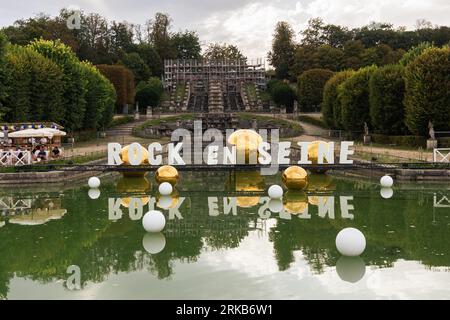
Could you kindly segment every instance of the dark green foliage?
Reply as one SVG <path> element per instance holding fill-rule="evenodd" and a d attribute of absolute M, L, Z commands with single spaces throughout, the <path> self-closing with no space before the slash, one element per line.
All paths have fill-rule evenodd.
<path fill-rule="evenodd" d="M 269 93 L 272 99 L 278 107 L 285 106 L 288 113 L 293 111 L 294 102 L 296 99 L 296 95 L 294 90 L 287 82 L 274 80 L 269 83 L 268 88 Z"/>
<path fill-rule="evenodd" d="M 120 112 L 123 106 L 134 102 L 134 82 L 133 75 L 131 71 L 120 65 L 98 65 L 97 67 L 102 74 L 112 83 L 115 89 L 117 97 L 116 102 L 116 106 Z"/>
<path fill-rule="evenodd" d="M 371 66 L 360 69 L 338 86 L 338 99 L 340 100 L 341 108 L 342 123 L 344 128 L 349 131 L 361 132 L 364 128 L 364 121 L 370 126 L 369 90 L 369 81 L 371 76 L 376 69 L 376 66 Z"/>
<path fill-rule="evenodd" d="M 433 123 L 435 130 L 450 130 L 450 47 L 444 48 L 431 48 L 427 49 L 419 56 L 407 65 L 405 74 L 406 92 L 404 102 L 406 109 L 406 125 L 412 133 L 420 135 L 427 135 L 429 120 Z"/>
<path fill-rule="evenodd" d="M 130 54 L 125 54 L 121 60 L 121 63 L 133 73 L 135 82 L 136 84 L 140 82 L 141 81 L 147 81 L 150 76 L 150 69 L 138 53 L 128 53 Z"/>
<path fill-rule="evenodd" d="M 355 73 L 351 70 L 345 70 L 347 71 L 342 71 L 335 74 L 327 81 L 324 87 L 323 92 L 322 113 L 323 119 L 327 125 L 331 128 L 341 129 L 343 127 L 341 119 L 341 109 L 340 102 L 338 98 L 338 86 Z"/>
<path fill-rule="evenodd" d="M 400 65 L 387 65 L 374 71 L 369 83 L 370 99 L 370 108 L 371 122 L 375 131 L 385 134 L 402 134 L 407 132 L 404 122 L 405 115 L 403 101 L 405 89 L 404 77 L 404 67 Z"/>
<path fill-rule="evenodd" d="M 154 107 L 158 106 L 164 91 L 162 83 L 160 79 L 155 77 L 151 77 L 148 81 L 139 83 L 136 89 L 136 100 L 141 108 L 145 108 L 148 106 Z"/>
<path fill-rule="evenodd" d="M 0 120 L 6 111 L 3 102 L 7 97 L 7 90 L 8 74 L 7 72 L 5 59 L 7 42 L 6 36 L 1 32 L 0 33 Z"/>
<path fill-rule="evenodd" d="M 401 60 L 399 62 L 401 65 L 406 66 L 412 61 L 420 55 L 427 49 L 434 47 L 431 43 L 427 42 L 423 42 L 417 46 L 413 47 L 405 53 Z"/>
<path fill-rule="evenodd" d="M 86 107 L 86 103 L 85 96 L 88 89 L 87 86 L 87 82 L 84 76 L 83 70 L 75 54 L 70 48 L 59 41 L 35 40 L 28 46 L 31 48 L 54 62 L 62 69 L 64 74 L 63 83 L 63 104 L 65 112 L 63 124 L 66 129 L 70 131 L 80 129 L 84 126 L 83 125 Z"/>
<path fill-rule="evenodd" d="M 301 113 L 302 112 L 318 111 L 322 102 L 323 94 L 323 89 L 326 82 L 332 77 L 333 73 L 332 71 L 324 69 L 310 69 L 312 70 L 305 71 L 302 75 L 298 77 L 297 85 L 299 90 L 297 91 L 300 109 Z"/>

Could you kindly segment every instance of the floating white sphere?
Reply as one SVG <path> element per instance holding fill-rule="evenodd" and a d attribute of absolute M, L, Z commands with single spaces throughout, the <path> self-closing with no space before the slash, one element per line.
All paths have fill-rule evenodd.
<path fill-rule="evenodd" d="M 271 199 L 268 204 L 269 208 L 270 211 L 274 213 L 278 213 L 282 211 L 283 209 L 283 203 L 281 199 Z"/>
<path fill-rule="evenodd" d="M 363 233 L 357 229 L 353 228 L 345 228 L 339 232 L 336 238 L 336 246 L 338 250 L 342 255 L 347 256 L 353 257 L 358 256 L 364 252 L 366 245 L 366 241 L 365 237 Z"/>
<path fill-rule="evenodd" d="M 89 178 L 88 182 L 88 186 L 93 189 L 98 188 L 99 188 L 101 183 L 99 178 L 97 177 L 93 177 Z"/>
<path fill-rule="evenodd" d="M 152 232 L 154 233 L 162 231 L 164 229 L 166 222 L 165 216 L 159 211 L 155 210 L 151 210 L 145 214 L 142 220 L 142 224 L 144 228 L 147 232 Z"/>
<path fill-rule="evenodd" d="M 173 192 L 173 188 L 171 184 L 167 182 L 164 182 L 160 184 L 158 190 L 161 195 L 165 196 L 169 195 Z"/>
<path fill-rule="evenodd" d="M 146 251 L 151 254 L 156 254 L 162 251 L 164 248 L 166 244 L 166 240 L 163 234 L 161 233 L 146 233 L 142 241 L 143 246 Z"/>
<path fill-rule="evenodd" d="M 94 200 L 99 198 L 101 193 L 99 189 L 97 188 L 91 188 L 90 190 L 89 188 L 88 194 L 89 198 Z"/>
<path fill-rule="evenodd" d="M 336 266 L 336 270 L 339 277 L 344 281 L 352 283 L 355 283 L 361 280 L 364 276 L 366 271 L 366 267 L 364 261 L 361 257 L 351 257 L 341 256 L 338 260 Z"/>
<path fill-rule="evenodd" d="M 391 188 L 382 187 L 380 190 L 380 194 L 382 198 L 387 199 L 393 198 L 392 197 L 394 193 L 393 189 Z"/>
<path fill-rule="evenodd" d="M 387 175 L 384 175 L 380 180 L 380 182 L 381 186 L 387 188 L 391 188 L 393 186 L 394 182 L 392 177 Z"/>
<path fill-rule="evenodd" d="M 283 190 L 281 186 L 277 185 L 272 185 L 268 190 L 268 194 L 270 198 L 275 199 L 280 199 L 283 195 Z"/>

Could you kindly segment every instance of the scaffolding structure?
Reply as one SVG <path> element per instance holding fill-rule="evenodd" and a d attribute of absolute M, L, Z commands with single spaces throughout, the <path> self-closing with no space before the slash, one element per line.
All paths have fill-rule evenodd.
<path fill-rule="evenodd" d="M 178 84 L 194 83 L 198 83 L 205 87 L 207 87 L 210 80 L 220 81 L 226 88 L 232 90 L 242 83 L 253 83 L 260 88 L 265 88 L 266 84 L 265 63 L 264 59 L 258 59 L 250 61 L 244 60 L 210 60 L 205 59 L 201 60 L 164 60 L 164 75 L 163 79 L 165 90 L 172 91 Z"/>

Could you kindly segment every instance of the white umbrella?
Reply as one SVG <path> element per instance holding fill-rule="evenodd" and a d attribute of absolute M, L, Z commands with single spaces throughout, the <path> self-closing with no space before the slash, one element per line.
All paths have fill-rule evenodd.
<path fill-rule="evenodd" d="M 49 132 L 44 129 L 26 129 L 24 130 L 16 131 L 10 134 L 9 135 L 10 138 L 27 138 L 40 137 L 53 138 L 53 133 Z"/>
<path fill-rule="evenodd" d="M 50 128 L 44 128 L 40 130 L 43 130 L 52 134 L 54 135 L 52 136 L 66 136 L 66 132 L 56 129 Z"/>

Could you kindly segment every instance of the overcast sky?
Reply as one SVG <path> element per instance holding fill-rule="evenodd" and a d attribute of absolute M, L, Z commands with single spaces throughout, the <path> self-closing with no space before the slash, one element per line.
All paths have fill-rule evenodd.
<path fill-rule="evenodd" d="M 398 0 L 394 1 L 380 0 L 269 0 L 227 0 L 223 1 L 207 0 L 63 0 L 0 0 L 0 26 L 10 25 L 17 19 L 30 17 L 43 11 L 55 16 L 62 7 L 75 6 L 86 12 L 97 12 L 112 20 L 126 20 L 130 22 L 142 24 L 158 11 L 169 13 L 173 20 L 173 31 L 188 29 L 197 30 L 203 43 L 212 42 L 225 42 L 238 45 L 249 58 L 265 57 L 270 47 L 273 31 L 277 21 L 284 20 L 292 24 L 296 32 L 301 32 L 310 17 L 322 17 L 325 22 L 355 27 L 367 24 L 372 21 L 383 22 L 390 22 L 397 26 L 413 27 L 418 19 L 426 19 L 437 25 L 449 25 L 450 18 L 450 0 Z"/>

